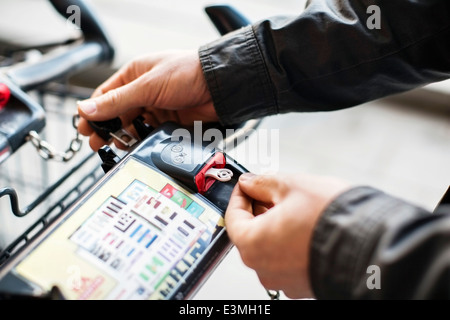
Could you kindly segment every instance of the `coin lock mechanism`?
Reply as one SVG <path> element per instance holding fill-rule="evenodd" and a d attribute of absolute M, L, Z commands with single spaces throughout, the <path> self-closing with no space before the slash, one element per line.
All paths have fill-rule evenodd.
<path fill-rule="evenodd" d="M 205 147 L 200 144 L 193 143 L 188 139 L 180 141 L 174 141 L 168 139 L 161 142 L 152 154 L 152 160 L 159 169 L 174 178 L 179 180 L 196 192 L 203 194 L 216 182 L 229 182 L 233 176 L 233 172 L 226 168 L 226 158 L 224 154 L 216 149 Z"/>

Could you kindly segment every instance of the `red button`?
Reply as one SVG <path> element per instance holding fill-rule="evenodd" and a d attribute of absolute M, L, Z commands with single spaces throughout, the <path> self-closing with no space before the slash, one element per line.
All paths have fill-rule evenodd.
<path fill-rule="evenodd" d="M 224 168 L 226 164 L 226 159 L 223 153 L 217 152 L 205 165 L 199 172 L 195 177 L 195 182 L 199 193 L 202 194 L 206 192 L 216 180 L 211 178 L 206 178 L 205 173 L 211 168 Z"/>
<path fill-rule="evenodd" d="M 10 98 L 11 94 L 9 88 L 5 85 L 6 84 L 0 83 L 0 109 L 1 109 L 6 106 Z"/>

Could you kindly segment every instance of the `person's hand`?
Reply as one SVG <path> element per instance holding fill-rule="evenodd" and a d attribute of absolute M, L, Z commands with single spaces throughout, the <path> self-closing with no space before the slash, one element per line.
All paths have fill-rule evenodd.
<path fill-rule="evenodd" d="M 233 192 L 225 216 L 226 227 L 230 238 L 238 250 L 244 263 L 249 267 L 255 270 L 262 285 L 269 290 L 282 290 L 287 297 L 296 299 L 314 297 L 309 282 L 309 251 L 312 234 L 317 221 L 323 211 L 332 200 L 351 186 L 347 183 L 333 178 L 319 177 L 307 175 L 263 175 L 243 174 Z"/>
<path fill-rule="evenodd" d="M 133 119 L 140 115 L 144 117 L 146 122 L 156 127 L 166 121 L 175 121 L 183 125 L 191 125 L 195 121 L 217 122 L 218 120 L 202 70 L 197 51 L 181 52 L 177 51 L 152 54 L 138 58 L 125 65 L 105 82 L 97 88 L 90 99 L 80 102 L 78 106 L 78 112 L 81 117 L 78 127 L 79 132 L 86 136 L 90 136 L 90 147 L 96 151 L 106 143 L 95 133 L 86 120 L 99 121 L 108 120 L 119 116 L 122 121 L 124 128 L 135 134 L 131 124 Z M 120 142 L 115 144 L 120 147 Z"/>

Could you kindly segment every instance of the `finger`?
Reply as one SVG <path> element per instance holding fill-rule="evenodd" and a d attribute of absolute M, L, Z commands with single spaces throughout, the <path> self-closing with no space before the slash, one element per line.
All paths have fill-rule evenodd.
<path fill-rule="evenodd" d="M 151 69 L 165 58 L 167 57 L 167 53 L 163 52 L 149 55 L 146 54 L 135 58 L 124 65 L 112 75 L 96 89 L 92 95 L 92 98 L 102 95 L 111 90 L 125 85 L 137 79 L 145 73 L 151 70 Z"/>
<path fill-rule="evenodd" d="M 159 127 L 162 123 L 156 115 L 152 112 L 148 112 L 143 115 L 145 119 L 144 122 L 156 128 L 157 127 Z"/>
<path fill-rule="evenodd" d="M 270 203 L 270 205 L 259 201 L 254 201 L 253 204 L 253 213 L 255 216 L 260 215 L 267 212 L 272 206 Z"/>
<path fill-rule="evenodd" d="M 127 71 L 126 67 L 124 70 L 121 69 L 117 71 L 104 82 L 99 86 L 96 89 L 91 96 L 91 98 L 94 98 L 102 95 L 111 90 L 122 86 L 126 84 L 126 83 L 124 79 L 124 75 Z"/>
<path fill-rule="evenodd" d="M 227 229 L 228 235 L 233 243 L 239 242 L 242 237 L 245 237 L 246 231 L 251 226 L 250 223 L 254 218 L 251 199 L 243 193 L 238 185 L 236 185 L 232 193 L 225 215 L 225 222 Z"/>
<path fill-rule="evenodd" d="M 89 136 L 93 134 L 94 132 L 94 131 L 87 121 L 83 118 L 80 117 L 77 128 L 79 133 L 85 136 Z"/>
<path fill-rule="evenodd" d="M 171 121 L 179 123 L 181 121 L 180 120 L 176 111 L 163 109 L 155 109 L 155 113 L 157 116 L 160 123 Z"/>
<path fill-rule="evenodd" d="M 110 143 L 106 141 L 105 141 L 94 132 L 90 137 L 89 140 L 89 144 L 91 149 L 95 152 L 96 152 L 105 145 L 107 145 Z"/>
<path fill-rule="evenodd" d="M 114 73 L 95 90 L 91 97 L 94 98 L 102 95 L 109 91 L 123 86 L 135 80 L 141 76 L 141 75 L 149 70 L 153 67 L 152 61 L 147 57 L 143 57 L 147 63 L 141 65 L 139 62 L 142 59 L 136 59 L 131 61 L 123 66 L 118 70 Z M 140 64 L 143 68 L 137 68 Z"/>
<path fill-rule="evenodd" d="M 122 127 L 135 138 L 140 138 L 132 122 L 138 115 L 142 115 L 144 118 L 144 123 L 146 123 L 153 127 L 159 126 L 159 123 L 152 113 L 145 112 L 141 114 L 143 111 L 136 109 L 136 111 L 131 112 L 125 115 L 121 118 L 123 124 L 126 124 Z M 96 150 L 108 142 L 99 137 L 98 135 L 93 136 L 94 131 L 90 124 L 84 118 L 80 118 L 78 125 L 78 129 L 79 133 L 85 136 L 91 136 L 90 143 Z M 113 141 L 118 148 L 123 150 L 127 150 L 129 148 L 118 141 L 119 140 L 114 139 Z"/>
<path fill-rule="evenodd" d="M 286 178 L 281 176 L 273 175 L 256 175 L 249 173 L 240 176 L 239 181 L 239 185 L 242 191 L 251 198 L 258 201 L 262 202 L 268 205 L 278 203 L 289 191 L 289 187 L 285 180 Z"/>
<path fill-rule="evenodd" d="M 143 90 L 139 81 L 136 80 L 125 85 L 109 91 L 104 94 L 94 98 L 79 102 L 78 103 L 78 111 L 81 116 L 86 119 L 96 121 L 102 121 L 111 119 L 122 115 L 130 109 L 140 107 L 144 105 L 143 96 Z"/>
<path fill-rule="evenodd" d="M 124 129 L 128 128 L 132 129 L 135 137 L 137 136 L 137 134 L 132 123 L 132 122 L 136 117 L 142 113 L 142 110 L 137 109 L 133 109 L 132 111 L 121 117 L 122 124 Z M 93 128 L 92 127 L 87 120 L 81 117 L 80 117 L 77 128 L 79 133 L 85 136 L 89 136 L 93 134 L 94 132 Z"/>

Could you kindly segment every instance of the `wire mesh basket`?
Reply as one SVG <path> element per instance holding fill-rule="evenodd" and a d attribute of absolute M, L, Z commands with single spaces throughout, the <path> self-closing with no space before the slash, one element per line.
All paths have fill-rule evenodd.
<path fill-rule="evenodd" d="M 53 42 L 19 44 L 13 39 L 9 42 L 0 37 L 0 82 L 10 86 L 12 100 L 0 112 L 0 137 L 1 146 L 0 155 L 0 267 L 16 252 L 42 230 L 103 175 L 99 159 L 82 137 L 77 133 L 75 118 L 77 100 L 88 98 L 94 89 L 88 86 L 75 85 L 70 82 L 72 76 L 100 65 L 109 65 L 114 56 L 114 50 L 96 16 L 92 10 L 84 0 L 50 0 L 38 2 L 45 6 L 46 12 L 54 14 L 64 26 L 68 23 L 72 7 L 83 13 L 80 17 L 81 29 L 74 33 L 78 36 Z M 19 124 L 27 114 L 27 102 L 39 110 L 42 118 L 36 131 Z M 10 2 L 2 4 L 17 14 L 23 11 L 26 5 L 39 5 L 34 2 Z M 14 136 L 14 144 L 10 141 L 10 136 Z M 16 106 L 24 108 L 15 110 Z M 35 39 L 24 37 L 30 41 Z"/>
<path fill-rule="evenodd" d="M 29 240 L 56 217 L 96 181 L 103 173 L 100 166 L 100 161 L 86 143 L 70 162 L 57 162 L 43 159 L 31 143 L 27 143 L 0 166 L 0 187 L 7 186 L 16 191 L 17 198 L 3 196 L 0 200 L 0 247 L 2 251 L 0 258 L 0 264 Z M 40 135 L 57 148 L 65 148 L 75 134 L 74 129 L 71 125 L 76 97 L 71 96 L 66 92 L 48 92 L 43 91 L 33 94 L 42 101 L 47 115 L 47 126 Z"/>

